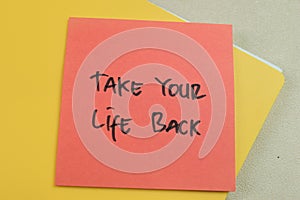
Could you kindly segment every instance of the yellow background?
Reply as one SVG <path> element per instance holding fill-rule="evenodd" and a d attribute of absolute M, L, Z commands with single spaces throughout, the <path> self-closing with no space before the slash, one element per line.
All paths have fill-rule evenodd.
<path fill-rule="evenodd" d="M 0 54 L 0 61 L 1 71 L 0 76 L 1 106 L 0 131 L 1 135 L 0 144 L 0 199 L 128 199 L 197 199 L 201 198 L 224 199 L 227 193 L 217 193 L 176 191 L 146 190 L 90 188 L 60 187 L 54 187 L 55 162 L 62 78 L 67 23 L 68 17 L 95 17 L 135 19 L 168 20 L 179 20 L 143 0 L 89 0 L 81 1 L 77 0 L 49 1 L 27 0 L 29 1 L 6 1 L 0 3 L 0 43 L 1 47 Z M 262 80 L 258 79 L 254 85 L 248 84 L 246 79 L 240 78 L 241 83 L 235 88 L 240 95 L 246 90 L 261 96 L 253 101 L 260 113 L 257 117 L 255 113 L 249 116 L 253 109 L 246 100 L 237 99 L 237 108 L 242 109 L 237 115 L 237 119 L 245 119 L 255 123 L 248 127 L 248 123 L 243 124 L 243 120 L 237 121 L 236 131 L 247 130 L 246 135 L 237 135 L 237 170 L 240 168 L 267 114 L 283 82 L 283 78 L 280 73 L 267 68 L 261 72 L 266 74 Z M 235 58 L 241 58 L 235 61 L 235 65 L 247 62 L 251 65 L 261 65 L 258 61 L 235 49 Z M 235 73 L 243 77 L 255 75 L 257 68 L 237 68 Z M 260 83 L 266 83 L 260 90 L 254 88 Z M 257 102 L 266 101 L 269 101 L 258 105 Z"/>

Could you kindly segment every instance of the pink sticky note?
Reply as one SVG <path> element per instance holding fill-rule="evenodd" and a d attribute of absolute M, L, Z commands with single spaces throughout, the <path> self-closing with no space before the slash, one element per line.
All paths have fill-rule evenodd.
<path fill-rule="evenodd" d="M 235 153 L 234 130 L 234 91 L 232 45 L 232 31 L 230 25 L 127 20 L 71 18 L 69 21 L 63 83 L 58 147 L 56 169 L 56 185 L 72 186 L 161 189 L 233 191 L 235 187 Z"/>

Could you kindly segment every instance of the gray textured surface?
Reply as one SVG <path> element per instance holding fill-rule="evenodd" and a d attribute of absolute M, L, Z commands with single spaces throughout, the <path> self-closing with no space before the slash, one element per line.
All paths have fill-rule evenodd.
<path fill-rule="evenodd" d="M 243 48 L 273 63 L 283 69 L 286 81 L 284 86 L 269 115 L 264 125 L 237 178 L 237 191 L 229 194 L 227 199 L 250 200 L 271 200 L 300 199 L 300 109 L 299 105 L 300 99 L 300 0 L 272 0 L 259 1 L 231 0 L 221 0 L 217 1 L 207 0 L 152 0 L 150 1 L 192 22 L 221 23 L 226 23 L 233 24 L 234 43 Z"/>

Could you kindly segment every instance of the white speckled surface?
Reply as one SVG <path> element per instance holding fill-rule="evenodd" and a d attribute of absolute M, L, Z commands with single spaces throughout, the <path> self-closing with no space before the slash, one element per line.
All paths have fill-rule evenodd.
<path fill-rule="evenodd" d="M 190 21 L 196 22 L 219 23 L 226 23 L 233 24 L 234 32 L 234 43 L 239 46 L 271 62 L 283 69 L 286 81 L 252 149 L 237 178 L 237 191 L 229 194 L 227 199 L 232 200 L 236 199 L 241 200 L 283 200 L 287 199 L 295 200 L 300 199 L 300 108 L 299 104 L 300 100 L 300 0 L 266 0 L 262 1 L 230 0 L 220 0 L 216 1 L 208 0 L 152 0 L 150 1 Z"/>

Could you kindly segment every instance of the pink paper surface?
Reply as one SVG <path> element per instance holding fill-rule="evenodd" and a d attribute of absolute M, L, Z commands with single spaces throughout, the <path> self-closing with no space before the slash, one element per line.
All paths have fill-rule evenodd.
<path fill-rule="evenodd" d="M 230 25 L 225 25 L 190 23 L 103 19 L 69 18 L 64 72 L 60 122 L 56 169 L 56 185 L 73 186 L 132 188 L 188 190 L 204 190 L 233 191 L 235 187 L 234 98 L 232 44 L 232 31 Z M 158 131 L 165 123 L 166 129 L 171 121 L 173 122 L 169 130 Z M 117 125 L 113 128 L 106 125 L 112 124 L 114 117 Z M 161 82 L 170 79 L 163 88 Z M 121 117 L 125 120 L 121 128 Z M 123 83 L 125 87 L 118 87 Z"/>

